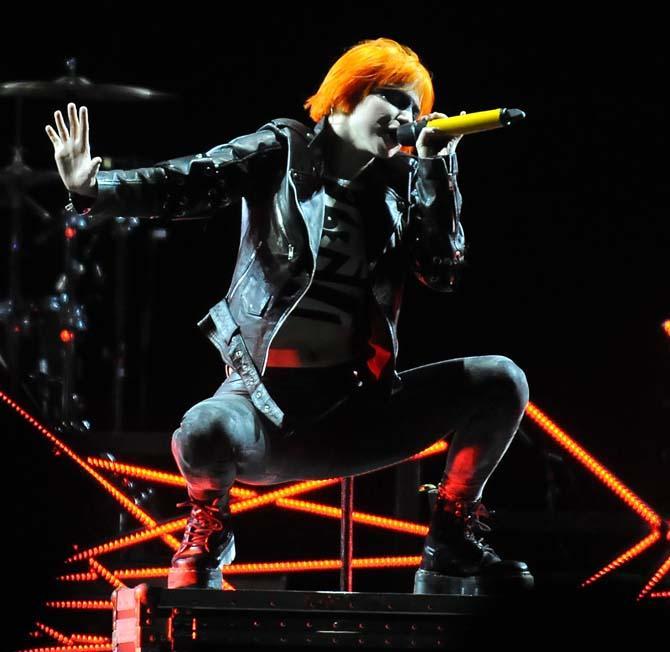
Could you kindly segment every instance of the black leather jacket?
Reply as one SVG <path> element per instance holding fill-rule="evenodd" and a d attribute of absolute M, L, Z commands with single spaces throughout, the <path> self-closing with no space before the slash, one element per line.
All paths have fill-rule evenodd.
<path fill-rule="evenodd" d="M 324 118 L 311 130 L 299 122 L 287 119 L 272 120 L 256 131 L 202 153 L 168 160 L 143 169 L 98 171 L 98 197 L 92 205 L 82 210 L 73 196 L 74 209 L 95 221 L 121 215 L 169 220 L 182 217 L 210 214 L 240 199 L 242 203 L 241 235 L 236 265 L 228 292 L 197 324 L 219 350 L 226 365 L 238 371 L 255 406 L 279 427 L 286 417 L 262 383 L 269 347 L 276 332 L 309 288 L 313 277 L 324 219 L 323 164 L 325 130 L 330 128 Z M 420 159 L 401 152 L 388 159 L 375 158 L 359 176 L 366 189 L 358 198 L 366 229 L 365 238 L 369 270 L 368 302 L 369 330 L 365 335 L 369 356 L 367 366 L 388 393 L 402 384 L 395 368 L 398 350 L 397 326 L 406 275 L 409 269 L 423 285 L 439 292 L 451 292 L 464 261 L 464 233 L 460 222 L 461 198 L 456 179 L 457 155 Z"/>

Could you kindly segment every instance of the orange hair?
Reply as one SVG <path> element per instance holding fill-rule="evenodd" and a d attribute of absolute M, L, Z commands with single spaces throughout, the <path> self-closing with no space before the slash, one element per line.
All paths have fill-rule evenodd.
<path fill-rule="evenodd" d="M 420 99 L 420 116 L 431 112 L 434 101 L 434 92 L 430 73 L 420 61 L 418 55 L 408 47 L 388 38 L 379 38 L 374 40 L 365 40 L 350 48 L 332 65 L 316 94 L 308 98 L 304 105 L 312 119 L 317 122 L 334 108 L 348 114 L 374 87 L 390 85 L 411 85 L 417 92 Z"/>

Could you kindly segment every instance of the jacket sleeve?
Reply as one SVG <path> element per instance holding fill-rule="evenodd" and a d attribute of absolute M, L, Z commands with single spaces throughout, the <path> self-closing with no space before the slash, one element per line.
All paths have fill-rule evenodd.
<path fill-rule="evenodd" d="M 269 172 L 275 157 L 283 148 L 283 142 L 274 131 L 262 128 L 251 134 L 242 136 L 204 152 L 163 161 L 149 167 L 127 170 L 99 171 L 96 175 L 98 194 L 95 199 L 70 193 L 71 208 L 95 224 L 115 216 L 172 219 L 211 215 L 216 210 L 228 206 L 253 190 L 262 175 Z"/>
<path fill-rule="evenodd" d="M 457 182 L 458 165 L 456 154 L 431 158 L 416 158 L 410 192 L 410 213 L 407 238 L 412 271 L 420 283 L 438 292 L 452 292 L 457 284 L 458 278 L 465 262 L 465 240 L 463 228 L 460 220 L 462 199 Z"/>

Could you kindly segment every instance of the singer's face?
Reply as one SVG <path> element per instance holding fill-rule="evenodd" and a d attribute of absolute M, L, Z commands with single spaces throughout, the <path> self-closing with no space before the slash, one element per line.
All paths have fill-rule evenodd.
<path fill-rule="evenodd" d="M 417 92 L 410 86 L 386 86 L 375 88 L 357 104 L 350 114 L 338 114 L 343 121 L 345 137 L 355 149 L 380 158 L 390 158 L 400 150 L 400 146 L 388 135 L 388 130 L 410 122 L 418 117 L 420 101 Z"/>

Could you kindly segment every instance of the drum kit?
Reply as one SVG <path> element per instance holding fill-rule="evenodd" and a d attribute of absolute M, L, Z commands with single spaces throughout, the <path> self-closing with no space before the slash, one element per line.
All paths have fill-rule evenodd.
<path fill-rule="evenodd" d="M 70 206 L 60 209 L 59 220 L 33 197 L 35 190 L 50 186 L 64 191 L 54 164 L 53 169 L 36 169 L 26 164 L 22 142 L 22 125 L 23 103 L 38 100 L 65 102 L 156 102 L 176 99 L 175 94 L 134 86 L 94 82 L 77 74 L 77 60 L 71 57 L 65 61 L 66 75 L 49 81 L 11 81 L 0 83 L 0 100 L 14 101 L 15 107 L 14 142 L 9 164 L 0 168 L 0 201 L 7 209 L 7 229 L 8 297 L 0 297 L 0 323 L 5 331 L 5 343 L 0 350 L 0 369 L 4 368 L 10 390 L 29 398 L 41 417 L 58 430 L 86 432 L 91 426 L 77 388 L 78 352 L 77 343 L 80 335 L 90 328 L 82 289 L 82 278 L 92 275 L 100 281 L 103 277 L 101 266 L 91 257 L 91 246 L 85 247 L 87 232 L 101 227 L 92 226 Z M 125 236 L 140 223 L 137 218 L 118 217 L 112 222 L 117 237 L 115 300 L 117 322 L 114 361 L 114 431 L 122 430 L 123 382 L 125 374 L 125 345 L 123 330 L 124 283 L 118 283 L 125 261 Z M 33 298 L 27 296 L 22 270 L 36 267 L 37 256 L 31 248 L 51 237 L 56 232 L 62 244 L 62 270 L 55 280 L 52 294 Z M 29 242 L 23 236 L 29 213 L 50 226 L 49 235 L 41 235 Z M 21 355 L 21 350 L 33 346 L 36 352 L 31 358 Z M 110 166 L 108 158 L 102 167 L 123 167 L 117 163 Z"/>

